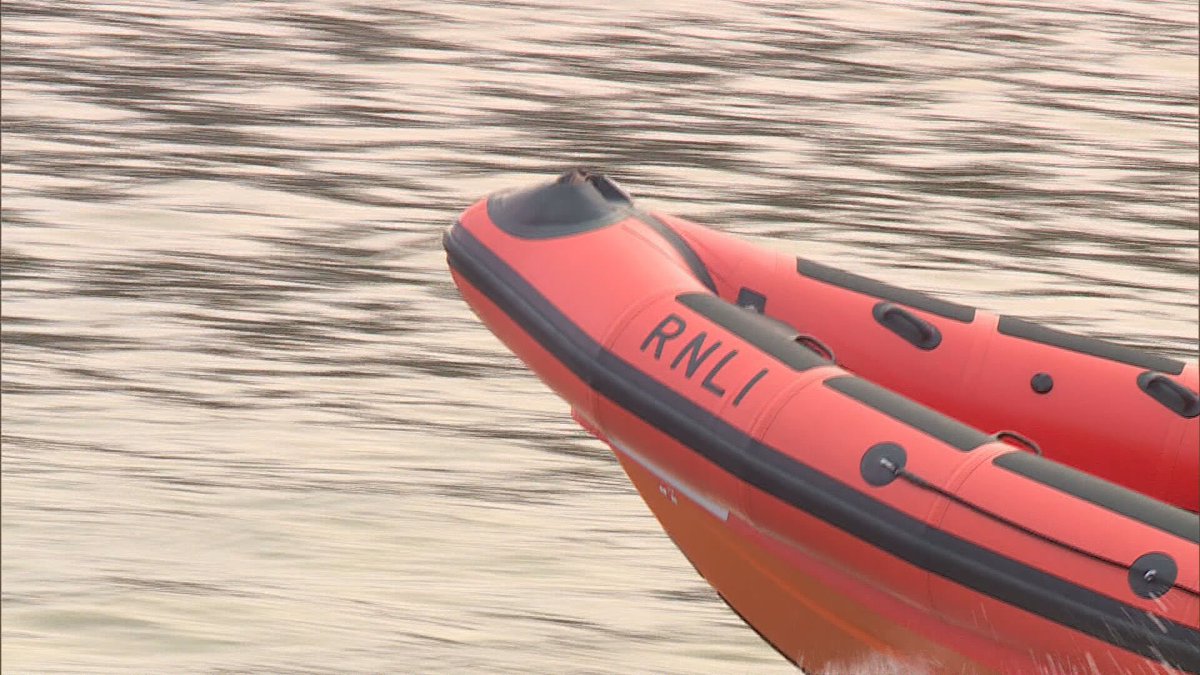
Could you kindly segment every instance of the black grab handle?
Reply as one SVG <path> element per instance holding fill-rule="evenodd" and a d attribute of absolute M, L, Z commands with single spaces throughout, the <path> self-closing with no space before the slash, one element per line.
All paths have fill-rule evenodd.
<path fill-rule="evenodd" d="M 1030 450 L 1037 456 L 1042 456 L 1043 453 L 1039 445 L 1027 437 L 1017 432 L 1009 430 L 1001 430 L 992 434 L 991 438 L 998 441 L 1003 441 L 1007 438 L 1016 441 Z"/>
<path fill-rule="evenodd" d="M 836 363 L 836 357 L 832 349 L 825 343 L 818 338 L 812 335 L 799 333 L 792 337 L 794 341 L 804 346 L 833 363 Z"/>
<path fill-rule="evenodd" d="M 876 321 L 917 348 L 927 351 L 934 349 L 940 344 L 942 337 L 938 329 L 932 324 L 900 306 L 887 302 L 879 302 L 873 309 L 873 315 Z"/>
<path fill-rule="evenodd" d="M 1137 381 L 1139 386 L 1143 391 L 1161 404 L 1184 418 L 1193 418 L 1200 414 L 1200 396 L 1175 381 L 1163 373 L 1152 371 L 1146 371 L 1139 375 Z"/>

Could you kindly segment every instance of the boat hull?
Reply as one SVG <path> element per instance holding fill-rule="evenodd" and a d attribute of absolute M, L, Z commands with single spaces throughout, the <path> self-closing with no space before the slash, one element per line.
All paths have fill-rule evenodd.
<path fill-rule="evenodd" d="M 1200 672 L 1199 521 L 1194 516 L 1021 451 L 843 370 L 793 341 L 778 325 L 720 299 L 670 235 L 631 208 L 595 206 L 581 224 L 563 224 L 560 208 L 549 231 L 507 225 L 489 200 L 469 209 L 444 239 L 451 271 L 463 297 L 485 324 L 569 405 L 581 426 L 610 445 L 647 504 L 695 567 L 742 617 L 787 658 L 819 673 L 883 658 L 933 672 L 1170 672 L 1164 665 Z"/>

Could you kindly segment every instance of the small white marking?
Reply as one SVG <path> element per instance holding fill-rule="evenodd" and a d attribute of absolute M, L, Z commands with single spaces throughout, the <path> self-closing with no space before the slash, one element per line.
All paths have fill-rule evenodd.
<path fill-rule="evenodd" d="M 614 448 L 636 462 L 656 476 L 660 481 L 659 490 L 663 495 L 669 497 L 674 504 L 678 504 L 675 490 L 681 493 L 722 521 L 728 521 L 729 510 L 725 507 L 695 490 L 636 451 L 611 436 L 609 439 Z"/>
<path fill-rule="evenodd" d="M 661 494 L 669 499 L 673 504 L 677 505 L 678 503 L 676 491 L 670 486 L 664 483 L 660 483 L 659 490 Z"/>

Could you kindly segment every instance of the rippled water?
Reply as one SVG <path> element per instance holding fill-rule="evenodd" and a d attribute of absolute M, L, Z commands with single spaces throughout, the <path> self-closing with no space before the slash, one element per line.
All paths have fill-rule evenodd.
<path fill-rule="evenodd" d="M 646 11 L 645 3 L 289 2 L 5 2 L 3 6 L 3 669 L 11 672 L 200 670 L 494 672 L 787 672 L 791 669 L 722 604 L 663 535 L 607 451 L 572 425 L 563 406 L 473 319 L 446 274 L 440 232 L 478 196 L 581 165 L 609 171 L 646 204 L 839 266 L 963 302 L 1190 359 L 1197 355 L 1197 18 L 1194 2 L 986 3 L 947 2 L 677 3 Z"/>

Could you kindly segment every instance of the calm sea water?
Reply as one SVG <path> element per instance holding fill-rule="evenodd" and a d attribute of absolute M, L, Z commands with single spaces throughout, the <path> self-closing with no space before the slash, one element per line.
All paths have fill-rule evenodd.
<path fill-rule="evenodd" d="M 608 171 L 650 207 L 692 217 L 772 246 L 943 297 L 1186 358 L 1197 357 L 1197 15 L 1194 3 L 1106 0 L 1084 3 L 850 1 L 710 3 L 424 2 L 5 2 L 3 8 L 2 668 L 7 672 L 788 672 L 792 669 L 731 614 L 664 536 L 607 451 L 572 425 L 563 406 L 473 318 L 451 284 L 440 247 L 440 232 L 474 198 L 580 165 Z"/>

